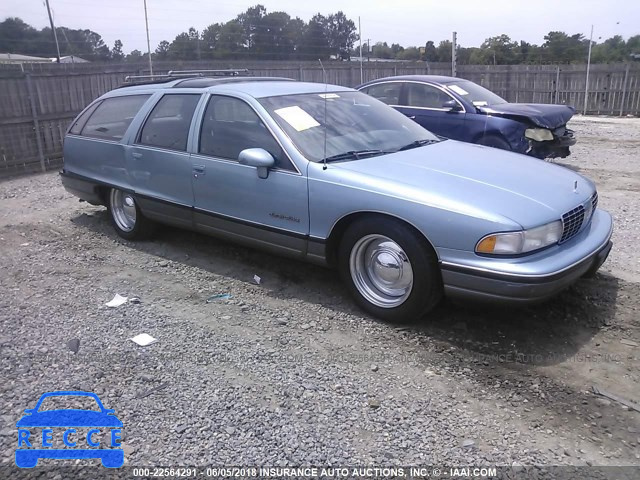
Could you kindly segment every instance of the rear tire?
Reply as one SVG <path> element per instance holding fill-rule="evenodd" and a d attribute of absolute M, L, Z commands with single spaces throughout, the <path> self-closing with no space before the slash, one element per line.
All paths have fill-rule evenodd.
<path fill-rule="evenodd" d="M 154 232 L 156 227 L 155 223 L 145 217 L 141 212 L 133 194 L 117 189 L 110 189 L 108 197 L 108 209 L 112 224 L 119 236 L 128 240 L 141 240 L 149 238 Z"/>
<path fill-rule="evenodd" d="M 510 145 L 502 138 L 498 136 L 494 135 L 486 135 L 478 140 L 476 143 L 482 145 L 490 147 L 495 148 L 511 151 Z"/>
<path fill-rule="evenodd" d="M 370 216 L 356 221 L 347 228 L 341 240 L 338 251 L 338 263 L 340 274 L 348 289 L 360 307 L 373 315 L 386 321 L 405 323 L 416 322 L 433 309 L 442 297 L 442 281 L 435 252 L 425 239 L 403 222 L 388 217 Z"/>

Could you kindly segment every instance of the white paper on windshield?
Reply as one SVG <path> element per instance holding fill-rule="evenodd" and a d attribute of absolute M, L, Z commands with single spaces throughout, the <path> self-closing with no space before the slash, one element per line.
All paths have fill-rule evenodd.
<path fill-rule="evenodd" d="M 275 110 L 275 113 L 285 120 L 288 123 L 297 131 L 303 131 L 320 125 L 314 118 L 301 108 L 298 106 L 294 106 L 290 107 L 287 107 Z"/>
<path fill-rule="evenodd" d="M 475 106 L 484 106 L 488 105 L 488 102 L 486 101 L 474 101 L 473 104 Z"/>
<path fill-rule="evenodd" d="M 327 93 L 325 94 L 320 94 L 318 95 L 322 98 L 329 99 L 339 98 L 341 97 L 337 94 L 333 93 Z"/>
<path fill-rule="evenodd" d="M 459 86 L 455 84 L 451 84 L 447 87 L 451 90 L 460 95 L 467 95 L 470 93 L 468 92 Z"/>

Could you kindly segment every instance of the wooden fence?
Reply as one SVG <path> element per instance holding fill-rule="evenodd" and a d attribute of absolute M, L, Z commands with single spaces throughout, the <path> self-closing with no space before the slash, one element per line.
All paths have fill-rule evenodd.
<path fill-rule="evenodd" d="M 91 100 L 122 84 L 125 75 L 148 74 L 147 64 L 30 64 L 22 66 L 0 66 L 0 176 L 57 168 L 61 163 L 63 137 L 69 123 Z M 556 103 L 574 105 L 581 112 L 584 106 L 586 65 L 535 66 L 531 65 L 495 66 L 461 65 L 457 67 L 458 77 L 471 80 L 486 87 L 511 102 L 530 103 Z M 626 115 L 640 115 L 640 64 L 591 65 L 587 103 L 587 114 Z M 165 73 L 170 70 L 187 69 L 248 68 L 253 75 L 286 77 L 304 81 L 325 82 L 323 70 L 317 62 L 218 62 L 167 62 L 154 64 L 154 73 Z M 387 76 L 414 74 L 451 75 L 450 65 L 400 62 L 364 62 L 362 70 L 362 80 L 367 81 Z M 326 81 L 333 84 L 355 86 L 361 82 L 360 64 L 355 62 L 333 62 L 325 64 Z"/>

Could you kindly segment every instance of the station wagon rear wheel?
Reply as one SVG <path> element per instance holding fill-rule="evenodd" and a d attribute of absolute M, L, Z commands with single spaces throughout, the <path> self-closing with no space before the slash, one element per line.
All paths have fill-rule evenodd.
<path fill-rule="evenodd" d="M 397 220 L 385 217 L 366 217 L 351 225 L 344 234 L 339 249 L 339 268 L 344 281 L 361 307 L 376 316 L 393 322 L 407 322 L 416 321 L 434 307 L 442 296 L 442 283 L 435 253 L 425 239 L 407 225 Z"/>
<path fill-rule="evenodd" d="M 108 208 L 112 223 L 118 235 L 128 240 L 135 240 L 147 238 L 153 233 L 155 224 L 147 218 L 141 213 L 133 194 L 117 189 L 111 189 L 109 195 Z"/>

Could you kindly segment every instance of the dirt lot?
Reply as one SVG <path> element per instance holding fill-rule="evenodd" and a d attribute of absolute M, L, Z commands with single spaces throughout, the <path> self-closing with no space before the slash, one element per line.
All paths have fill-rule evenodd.
<path fill-rule="evenodd" d="M 55 173 L 0 182 L 0 307 L 1 383 L 0 462 L 13 465 L 17 420 L 45 391 L 71 389 L 94 391 L 124 422 L 126 461 L 132 465 L 496 465 L 640 465 L 640 412 L 592 394 L 592 385 L 640 403 L 640 253 L 640 119 L 579 118 L 571 123 L 580 138 L 572 156 L 561 162 L 597 181 L 601 207 L 615 215 L 614 251 L 595 279 L 584 280 L 547 304 L 525 309 L 489 308 L 483 305 L 443 303 L 428 322 L 409 328 L 382 323 L 361 313 L 348 298 L 334 272 L 238 247 L 202 235 L 167 228 L 152 242 L 130 243 L 114 235 L 105 210 L 82 203 L 64 191 Z M 103 306 L 117 293 L 142 300 L 112 309 Z M 159 342 L 140 348 L 128 339 L 147 332 Z M 206 303 L 208 296 L 229 293 L 233 298 Z M 80 341 L 77 354 L 66 345 L 72 338 Z M 262 277 L 261 285 L 252 284 L 254 273 Z"/>

